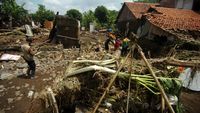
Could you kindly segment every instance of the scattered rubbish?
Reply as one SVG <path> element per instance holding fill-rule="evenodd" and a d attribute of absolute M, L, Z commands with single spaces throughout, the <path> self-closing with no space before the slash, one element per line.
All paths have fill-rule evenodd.
<path fill-rule="evenodd" d="M 29 91 L 28 94 L 27 98 L 28 96 L 28 98 L 32 98 L 34 93 L 33 91 Z"/>
<path fill-rule="evenodd" d="M 5 61 L 14 60 L 15 61 L 19 60 L 21 56 L 17 55 L 7 54 L 3 54 L 0 59 L 0 60 Z"/>

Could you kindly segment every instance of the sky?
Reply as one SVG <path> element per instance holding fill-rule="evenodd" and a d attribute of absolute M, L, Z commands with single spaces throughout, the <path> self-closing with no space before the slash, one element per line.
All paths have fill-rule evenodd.
<path fill-rule="evenodd" d="M 132 1 L 134 0 L 16 0 L 18 4 L 22 4 L 25 3 L 25 4 L 24 8 L 28 10 L 28 11 L 32 13 L 36 11 L 38 7 L 38 4 L 42 4 L 45 5 L 46 8 L 51 10 L 55 12 L 55 14 L 58 10 L 60 14 L 65 14 L 67 10 L 72 9 L 77 9 L 81 12 L 88 11 L 88 10 L 92 10 L 94 11 L 96 7 L 100 5 L 104 5 L 107 8 L 111 10 L 115 10 L 119 11 L 122 6 L 121 2 L 122 3 Z"/>

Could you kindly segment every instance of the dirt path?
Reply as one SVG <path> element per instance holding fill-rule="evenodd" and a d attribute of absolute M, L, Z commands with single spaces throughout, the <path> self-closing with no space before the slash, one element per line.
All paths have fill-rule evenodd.
<path fill-rule="evenodd" d="M 28 96 L 28 92 L 29 94 L 31 90 L 32 91 L 34 92 L 34 96 L 38 96 L 41 91 L 45 89 L 45 87 L 50 86 L 53 84 L 53 80 L 55 80 L 55 77 L 52 77 L 51 74 L 47 73 L 45 74 L 41 72 L 37 72 L 36 74 L 36 78 L 32 80 L 27 78 L 21 77 L 14 78 L 10 80 L 4 80 L 0 81 L 0 86 L 3 87 L 4 91 L 0 93 L 0 111 L 7 113 L 25 113 L 26 110 L 30 107 L 32 99 L 29 97 Z M 56 70 L 57 73 L 61 73 L 61 68 Z"/>

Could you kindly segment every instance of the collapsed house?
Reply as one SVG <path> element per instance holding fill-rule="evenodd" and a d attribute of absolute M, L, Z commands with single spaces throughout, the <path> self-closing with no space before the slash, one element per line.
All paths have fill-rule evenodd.
<path fill-rule="evenodd" d="M 188 50 L 200 50 L 199 43 L 200 45 L 200 14 L 192 10 L 191 11 L 193 1 L 191 1 L 192 3 L 188 2 L 186 2 L 184 6 L 184 1 L 182 7 L 183 8 L 188 8 L 186 9 L 177 9 L 176 6 L 177 7 L 181 8 L 179 2 L 175 3 L 177 4 L 169 6 L 174 8 L 162 7 L 163 2 L 160 4 L 141 3 L 135 2 L 126 2 L 121 9 L 117 18 L 117 25 L 118 29 L 126 35 L 129 35 L 130 31 L 138 35 L 140 39 L 139 40 L 140 45 L 147 49 L 146 51 L 158 49 L 152 53 L 164 53 L 160 51 L 157 50 L 161 50 L 164 48 L 166 49 L 165 45 L 169 47 L 168 49 L 175 46 L 176 45 L 180 46 L 180 48 L 185 48 Z M 170 5 L 170 0 L 169 3 Z"/>

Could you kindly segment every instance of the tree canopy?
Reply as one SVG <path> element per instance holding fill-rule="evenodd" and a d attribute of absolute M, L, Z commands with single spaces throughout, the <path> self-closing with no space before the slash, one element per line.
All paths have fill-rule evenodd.
<path fill-rule="evenodd" d="M 15 22 L 20 22 L 20 23 L 25 21 L 27 19 L 28 11 L 22 7 L 26 4 L 21 5 L 21 6 L 17 4 L 15 0 L 3 0 L 2 3 L 1 11 L 4 15 L 4 18 L 9 18 L 7 17 L 11 16 Z"/>
<path fill-rule="evenodd" d="M 32 14 L 32 19 L 35 21 L 37 21 L 41 23 L 42 24 L 43 24 L 45 20 L 53 21 L 52 20 L 54 19 L 55 13 L 53 11 L 49 10 L 46 9 L 44 5 L 39 4 L 38 11 L 37 9 L 36 13 Z"/>
<path fill-rule="evenodd" d="M 94 17 L 94 12 L 91 10 L 88 11 L 83 13 L 82 25 L 88 28 L 89 28 L 89 24 L 92 22 L 95 22 L 96 20 L 95 15 Z"/>
<path fill-rule="evenodd" d="M 98 6 L 95 10 L 95 13 L 94 14 L 98 21 L 103 24 L 107 22 L 108 22 L 108 11 L 106 7 L 102 6 Z"/>
<path fill-rule="evenodd" d="M 82 19 L 82 15 L 79 10 L 73 9 L 71 9 L 67 11 L 66 14 L 68 16 L 76 19 L 81 21 Z"/>

